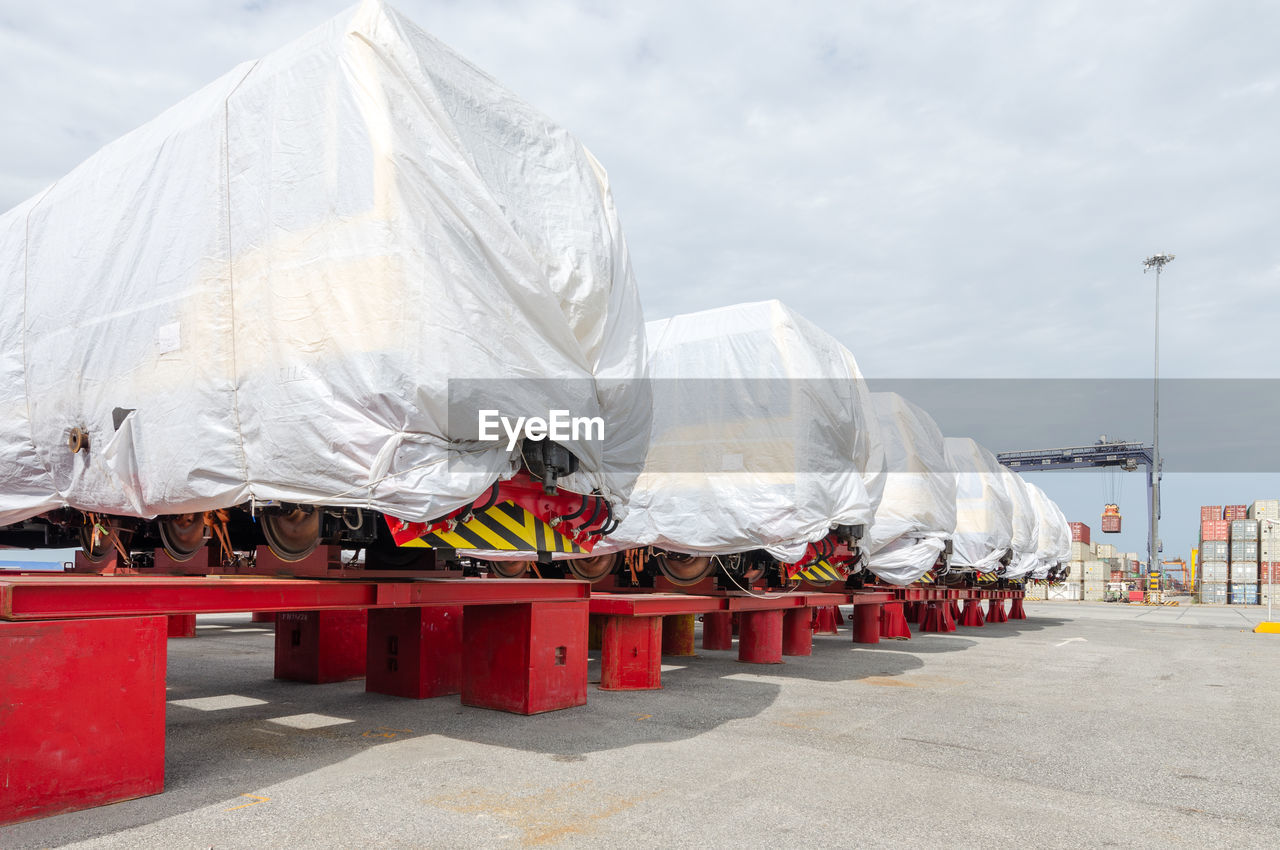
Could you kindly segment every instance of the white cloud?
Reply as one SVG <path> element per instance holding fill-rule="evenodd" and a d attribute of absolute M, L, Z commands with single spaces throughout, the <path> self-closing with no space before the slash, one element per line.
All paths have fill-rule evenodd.
<path fill-rule="evenodd" d="M 1165 373 L 1212 376 L 1232 362 L 1256 375 L 1277 376 L 1275 282 L 1280 180 L 1275 166 L 1277 92 L 1272 40 L 1280 15 L 1271 4 L 1157 3 L 742 3 L 406 2 L 401 10 L 581 137 L 610 171 L 650 317 L 751 299 L 781 297 L 843 339 L 871 375 L 1145 375 L 1150 367 L 1150 277 L 1141 276 L 1141 257 L 1165 249 L 1179 255 L 1164 277 Z M 296 37 L 347 5 L 333 2 L 261 2 L 232 9 L 211 0 L 187 0 L 145 7 L 107 3 L 12 4 L 0 13 L 0 207 L 12 207 L 97 149 L 233 66 Z"/>

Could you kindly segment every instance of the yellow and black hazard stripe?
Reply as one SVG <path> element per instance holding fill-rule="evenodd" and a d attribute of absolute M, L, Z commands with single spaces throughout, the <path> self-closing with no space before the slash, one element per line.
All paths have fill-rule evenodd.
<path fill-rule="evenodd" d="M 935 583 L 935 575 L 931 572 L 927 572 L 918 579 L 919 583 L 924 584 L 931 584 Z"/>
<path fill-rule="evenodd" d="M 469 521 L 455 525 L 451 531 L 442 529 L 405 543 L 406 547 L 420 547 L 509 551 L 556 552 L 568 554 L 584 554 L 588 552 L 577 543 L 534 515 L 510 501 L 504 501 L 474 514 Z"/>
<path fill-rule="evenodd" d="M 997 580 L 997 576 L 995 572 L 989 573 L 977 573 L 976 577 L 978 582 L 993 582 Z"/>
<path fill-rule="evenodd" d="M 813 581 L 836 581 L 844 578 L 837 569 L 824 559 L 820 559 L 807 565 L 797 573 L 798 577 Z"/>

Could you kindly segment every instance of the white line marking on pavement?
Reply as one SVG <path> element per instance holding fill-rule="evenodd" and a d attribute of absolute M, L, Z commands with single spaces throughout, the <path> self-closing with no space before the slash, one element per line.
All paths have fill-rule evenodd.
<path fill-rule="evenodd" d="M 1061 647 L 1073 642 L 1088 642 L 1085 638 L 1078 637 L 1074 637 L 1063 641 L 1055 645 L 1055 647 Z"/>

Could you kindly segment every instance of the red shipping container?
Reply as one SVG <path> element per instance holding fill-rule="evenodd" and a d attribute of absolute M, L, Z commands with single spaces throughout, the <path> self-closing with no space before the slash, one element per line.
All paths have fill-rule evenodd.
<path fill-rule="evenodd" d="M 1223 508 L 1222 519 L 1227 521 L 1241 519 L 1247 519 L 1247 505 L 1228 505 Z"/>
<path fill-rule="evenodd" d="M 1280 583 L 1280 562 L 1262 562 L 1259 566 L 1259 579 L 1262 584 L 1275 584 Z"/>
<path fill-rule="evenodd" d="M 1107 533 L 1119 533 L 1121 530 L 1121 516 L 1118 514 L 1103 514 L 1100 519 L 1102 532 Z"/>
<path fill-rule="evenodd" d="M 1124 573 L 1121 571 L 1111 571 L 1110 576 L 1110 581 L 1114 582 L 1118 582 L 1123 581 L 1124 577 Z"/>
<path fill-rule="evenodd" d="M 1201 528 L 1200 539 L 1206 541 L 1227 541 L 1229 533 L 1229 521 L 1221 520 L 1201 522 Z"/>
<path fill-rule="evenodd" d="M 1090 528 L 1082 522 L 1071 522 L 1069 525 L 1071 529 L 1072 537 L 1072 542 L 1080 542 L 1086 544 L 1091 543 Z"/>
<path fill-rule="evenodd" d="M 1207 506 L 1202 506 L 1200 518 L 1202 523 L 1208 521 L 1214 521 L 1219 520 L 1222 516 L 1223 507 L 1216 505 L 1211 505 Z"/>

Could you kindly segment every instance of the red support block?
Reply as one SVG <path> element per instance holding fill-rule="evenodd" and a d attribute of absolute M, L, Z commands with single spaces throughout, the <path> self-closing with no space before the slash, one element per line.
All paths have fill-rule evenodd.
<path fill-rule="evenodd" d="M 998 623 L 1007 622 L 1008 617 L 1004 609 L 1003 600 L 993 597 L 988 600 L 987 615 L 987 621 L 993 623 Z"/>
<path fill-rule="evenodd" d="M 727 612 L 710 612 L 703 614 L 703 628 L 702 649 L 707 650 L 732 650 L 732 614 Z"/>
<path fill-rule="evenodd" d="M 981 627 L 986 623 L 982 612 L 980 600 L 974 599 L 966 599 L 963 611 L 962 625 L 972 627 Z"/>
<path fill-rule="evenodd" d="M 275 623 L 277 614 L 274 612 L 253 612 L 251 616 L 251 623 Z"/>
<path fill-rule="evenodd" d="M 415 699 L 423 699 L 460 693 L 464 606 L 435 606 L 404 608 L 373 609 L 368 612 L 366 691 Z"/>
<path fill-rule="evenodd" d="M 921 631 L 937 633 L 955 631 L 956 627 L 951 614 L 951 603 L 944 600 L 937 600 L 928 602 L 924 621 L 921 626 Z"/>
<path fill-rule="evenodd" d="M 834 616 L 837 628 L 845 624 L 845 620 L 841 611 L 838 606 L 833 606 Z"/>
<path fill-rule="evenodd" d="M 649 690 L 661 688 L 662 617 L 653 616 L 609 616 L 604 619 L 601 681 L 600 690 Z"/>
<path fill-rule="evenodd" d="M 880 637 L 881 604 L 860 604 L 853 607 L 853 642 L 863 644 L 878 644 Z"/>
<path fill-rule="evenodd" d="M 670 614 L 661 617 L 662 625 L 662 655 L 678 657 L 691 657 L 695 655 L 695 614 Z"/>
<path fill-rule="evenodd" d="M 813 634 L 811 614 L 809 608 L 794 608 L 785 610 L 783 620 L 782 655 L 787 656 L 808 656 L 812 654 L 812 640 Z"/>
<path fill-rule="evenodd" d="M 461 697 L 462 704 L 528 715 L 586 704 L 587 689 L 587 664 L 588 600 L 584 598 L 577 601 L 482 605 L 471 605 L 463 618 L 463 657 Z"/>
<path fill-rule="evenodd" d="M 929 605 L 928 601 L 917 601 L 912 603 L 913 607 L 913 613 L 912 622 L 915 622 L 917 626 L 922 628 L 928 615 Z"/>
<path fill-rule="evenodd" d="M 318 684 L 342 681 L 363 676 L 366 668 L 367 610 L 333 610 L 281 612 L 277 615 L 275 651 L 275 678 Z"/>
<path fill-rule="evenodd" d="M 782 663 L 782 625 L 784 612 L 781 608 L 770 610 L 745 610 L 740 612 L 739 661 L 748 663 L 767 664 Z"/>
<path fill-rule="evenodd" d="M 1026 615 L 1023 607 L 1023 599 L 1020 595 L 1013 597 L 1008 617 L 1011 620 L 1015 620 L 1026 619 Z"/>
<path fill-rule="evenodd" d="M 815 622 L 814 633 L 822 635 L 837 635 L 836 606 L 818 606 L 814 608 L 815 614 Z"/>
<path fill-rule="evenodd" d="M 167 636 L 171 638 L 194 638 L 196 634 L 196 614 L 174 614 L 168 616 Z"/>
<path fill-rule="evenodd" d="M 953 624 L 961 620 L 962 614 L 959 603 L 955 598 L 951 598 L 947 604 L 950 618 Z"/>
<path fill-rule="evenodd" d="M 885 639 L 910 639 L 911 635 L 907 620 L 903 613 L 904 602 L 888 602 L 883 605 L 880 620 L 880 638 Z"/>
<path fill-rule="evenodd" d="M 0 622 L 0 825 L 156 794 L 163 790 L 165 717 L 166 617 L 165 616 L 18 622 Z"/>

